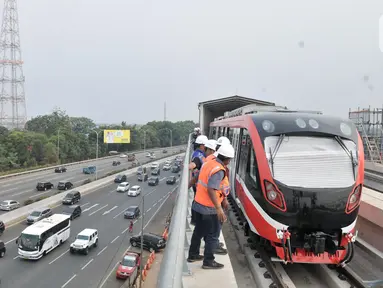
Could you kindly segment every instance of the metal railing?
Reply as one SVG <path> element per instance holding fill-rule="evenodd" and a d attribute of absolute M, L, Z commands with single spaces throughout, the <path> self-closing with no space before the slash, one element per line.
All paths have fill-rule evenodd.
<path fill-rule="evenodd" d="M 189 136 L 188 147 L 186 151 L 180 186 L 170 224 L 167 246 L 163 257 L 157 282 L 157 288 L 182 288 L 182 278 L 186 263 L 185 254 L 185 246 L 187 226 L 188 204 L 189 197 L 188 193 L 189 175 L 188 163 L 190 159 L 192 132 Z"/>

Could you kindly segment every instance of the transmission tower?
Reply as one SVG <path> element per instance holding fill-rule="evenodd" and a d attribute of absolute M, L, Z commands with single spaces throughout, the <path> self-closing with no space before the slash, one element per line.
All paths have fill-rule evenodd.
<path fill-rule="evenodd" d="M 23 129 L 27 120 L 24 87 L 24 83 L 25 79 L 23 75 L 20 44 L 18 14 L 16 0 L 4 0 L 4 6 L 2 24 L 0 39 L 0 119 L 0 125 L 10 129 Z"/>

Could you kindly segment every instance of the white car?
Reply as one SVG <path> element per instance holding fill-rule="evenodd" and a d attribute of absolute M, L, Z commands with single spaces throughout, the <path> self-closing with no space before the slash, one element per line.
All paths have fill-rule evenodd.
<path fill-rule="evenodd" d="M 125 154 L 120 154 L 120 158 L 124 158 L 129 157 Z"/>
<path fill-rule="evenodd" d="M 151 165 L 151 169 L 159 168 L 159 163 L 155 162 L 154 161 Z"/>
<path fill-rule="evenodd" d="M 132 187 L 131 187 L 128 192 L 128 196 L 139 196 L 137 195 L 141 194 L 141 187 L 137 185 L 136 185 Z"/>
<path fill-rule="evenodd" d="M 166 164 L 163 166 L 163 170 L 166 171 L 172 170 L 171 169 L 171 165 L 170 164 Z"/>
<path fill-rule="evenodd" d="M 0 210 L 6 211 L 10 211 L 16 209 L 20 207 L 20 203 L 14 200 L 4 200 L 4 201 L 0 203 Z"/>
<path fill-rule="evenodd" d="M 151 153 L 149 151 L 146 155 L 146 157 L 149 157 L 147 158 L 151 157 Z"/>
<path fill-rule="evenodd" d="M 170 160 L 166 160 L 165 163 L 165 165 L 171 165 L 172 161 Z"/>
<path fill-rule="evenodd" d="M 94 247 L 97 247 L 98 243 L 98 231 L 95 229 L 91 229 L 87 228 L 82 231 L 77 235 L 76 239 L 70 246 L 70 251 L 71 253 L 80 252 L 84 253 L 86 256 L 89 252 L 89 248 L 90 249 Z"/>
<path fill-rule="evenodd" d="M 150 157 L 150 159 L 155 159 L 156 158 L 155 154 L 151 154 Z"/>
<path fill-rule="evenodd" d="M 120 183 L 117 187 L 116 191 L 119 192 L 124 192 L 128 191 L 130 187 L 130 183 L 128 182 L 124 182 Z"/>

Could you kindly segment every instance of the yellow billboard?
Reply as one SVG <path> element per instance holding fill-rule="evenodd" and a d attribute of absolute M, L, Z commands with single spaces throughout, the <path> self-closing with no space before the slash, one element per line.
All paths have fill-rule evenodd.
<path fill-rule="evenodd" d="M 113 144 L 130 143 L 130 130 L 104 130 L 104 143 L 111 144 Z"/>

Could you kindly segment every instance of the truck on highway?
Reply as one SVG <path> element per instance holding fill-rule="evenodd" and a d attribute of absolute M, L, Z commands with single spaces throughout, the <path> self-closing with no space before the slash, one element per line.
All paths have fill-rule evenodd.
<path fill-rule="evenodd" d="M 87 167 L 84 167 L 83 169 L 83 173 L 86 174 L 94 174 L 96 171 L 96 166 L 91 166 Z"/>
<path fill-rule="evenodd" d="M 18 246 L 18 253 L 20 258 L 37 260 L 57 247 L 67 240 L 70 236 L 70 216 L 63 214 L 55 214 L 33 224 L 22 231 L 21 235 L 17 238 L 16 243 Z"/>

